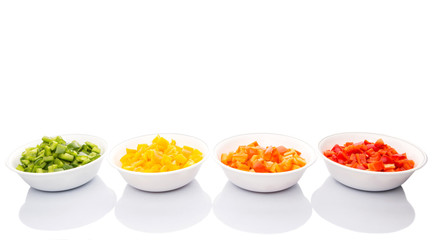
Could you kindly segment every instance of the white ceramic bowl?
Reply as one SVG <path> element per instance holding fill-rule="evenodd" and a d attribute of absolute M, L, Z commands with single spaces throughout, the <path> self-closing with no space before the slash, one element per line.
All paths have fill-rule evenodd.
<path fill-rule="evenodd" d="M 59 172 L 45 173 L 30 173 L 17 170 L 16 168 L 20 163 L 20 159 L 22 152 L 24 152 L 27 147 L 34 147 L 41 143 L 41 139 L 33 141 L 15 150 L 11 155 L 6 163 L 7 167 L 18 174 L 27 184 L 36 189 L 46 191 L 62 191 L 72 189 L 82 185 L 86 183 L 95 177 L 99 169 L 107 149 L 107 143 L 101 138 L 95 136 L 80 134 L 66 134 L 60 135 L 67 143 L 75 140 L 82 144 L 86 141 L 89 141 L 99 146 L 101 150 L 101 156 L 97 159 L 85 165 L 75 168 Z"/>
<path fill-rule="evenodd" d="M 308 144 L 298 139 L 288 136 L 276 134 L 257 133 L 255 134 L 248 134 L 235 136 L 224 140 L 217 145 L 214 150 L 216 162 L 220 165 L 228 179 L 234 184 L 244 189 L 257 192 L 273 192 L 286 189 L 294 185 L 299 181 L 306 169 L 312 165 L 316 160 L 316 155 L 314 149 Z M 222 153 L 228 153 L 237 149 L 241 145 L 247 145 L 255 141 L 257 141 L 259 145 L 264 147 L 271 146 L 277 147 L 281 145 L 287 148 L 293 148 L 301 152 L 301 156 L 306 160 L 306 164 L 304 167 L 291 171 L 276 173 L 258 173 L 239 170 L 228 166 L 224 164 L 220 161 Z"/>
<path fill-rule="evenodd" d="M 126 154 L 126 148 L 136 149 L 138 144 L 145 144 L 143 143 L 151 144 L 152 140 L 158 135 L 156 134 L 152 134 L 133 138 L 125 141 L 113 148 L 110 153 L 109 160 L 110 164 L 116 169 L 117 169 L 126 182 L 130 185 L 138 189 L 151 192 L 160 192 L 173 190 L 184 186 L 193 180 L 198 172 L 201 166 L 207 157 L 208 149 L 207 145 L 202 141 L 194 137 L 180 134 L 158 134 L 170 142 L 172 138 L 178 146 L 187 146 L 198 149 L 203 155 L 203 159 L 199 162 L 185 168 L 173 171 L 154 173 L 145 173 L 126 170 L 122 168 L 122 164 L 120 161 L 121 157 Z"/>
<path fill-rule="evenodd" d="M 427 161 L 427 157 L 425 153 L 413 144 L 397 138 L 380 134 L 359 132 L 348 132 L 346 133 L 340 133 L 328 136 L 319 142 L 318 148 L 332 177 L 343 184 L 356 189 L 368 191 L 384 191 L 396 188 L 401 185 L 416 171 L 424 166 Z M 336 144 L 343 145 L 347 142 L 358 142 L 366 140 L 373 142 L 381 138 L 385 143 L 392 147 L 399 153 L 406 153 L 408 158 L 415 162 L 414 168 L 409 170 L 397 172 L 378 172 L 362 170 L 353 168 L 334 162 L 323 155 L 324 151 L 329 150 Z"/>

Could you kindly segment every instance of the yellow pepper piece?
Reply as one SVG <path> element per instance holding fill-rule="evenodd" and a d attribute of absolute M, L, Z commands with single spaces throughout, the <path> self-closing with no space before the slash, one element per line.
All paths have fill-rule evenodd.
<path fill-rule="evenodd" d="M 122 168 L 127 170 L 141 172 L 163 172 L 172 171 L 188 167 L 202 160 L 204 155 L 198 150 L 188 146 L 181 147 L 176 145 L 176 141 L 172 140 L 170 142 L 158 135 L 153 139 L 151 144 L 138 144 L 137 149 L 126 149 L 126 153 L 120 160 L 122 164 Z"/>

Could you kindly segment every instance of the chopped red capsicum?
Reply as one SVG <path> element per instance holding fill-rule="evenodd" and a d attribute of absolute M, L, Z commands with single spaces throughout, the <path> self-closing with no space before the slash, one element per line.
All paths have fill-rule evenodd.
<path fill-rule="evenodd" d="M 414 168 L 415 162 L 412 160 L 407 159 L 406 153 L 399 154 L 395 149 L 384 143 L 383 139 L 379 139 L 374 143 L 366 140 L 356 143 L 350 142 L 346 142 L 343 146 L 336 144 L 331 150 L 327 150 L 322 153 L 331 160 L 346 166 L 364 170 L 384 172 L 391 172 L 408 170 Z"/>

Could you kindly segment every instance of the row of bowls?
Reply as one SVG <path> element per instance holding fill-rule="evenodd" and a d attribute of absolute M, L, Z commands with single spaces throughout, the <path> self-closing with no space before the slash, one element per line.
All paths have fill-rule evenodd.
<path fill-rule="evenodd" d="M 427 157 L 425 153 L 414 145 L 401 139 L 380 134 L 352 132 L 335 134 L 324 138 L 318 145 L 319 154 L 324 160 L 328 170 L 332 177 L 343 184 L 356 189 L 370 191 L 383 191 L 395 188 L 402 184 L 417 170 L 423 167 L 427 161 Z M 276 134 L 246 134 L 232 137 L 224 140 L 217 144 L 214 150 L 214 158 L 221 167 L 229 180 L 234 184 L 247 190 L 259 192 L 274 192 L 288 188 L 296 184 L 308 168 L 316 161 L 317 155 L 315 149 L 303 141 L 289 136 Z M 138 189 L 153 192 L 168 191 L 182 187 L 194 179 L 201 166 L 209 156 L 208 146 L 201 140 L 191 136 L 176 134 L 158 134 L 162 137 L 175 140 L 179 146 L 187 145 L 200 150 L 205 158 L 199 162 L 186 168 L 170 172 L 152 173 L 145 173 L 130 171 L 122 169 L 120 159 L 126 152 L 126 148 L 136 148 L 137 144 L 150 143 L 157 134 L 142 136 L 130 139 L 119 144 L 110 151 L 108 158 L 109 163 L 117 170 L 128 184 Z M 331 161 L 322 154 L 326 150 L 330 149 L 336 144 L 344 144 L 345 142 L 374 141 L 382 138 L 385 143 L 393 147 L 400 153 L 407 153 L 408 158 L 415 162 L 414 169 L 398 172 L 374 172 L 351 168 Z M 45 191 L 62 191 L 78 187 L 86 183 L 96 176 L 102 162 L 107 153 L 107 143 L 98 136 L 70 134 L 61 136 L 68 142 L 75 140 L 81 142 L 90 141 L 101 147 L 101 158 L 83 166 L 65 171 L 50 173 L 31 173 L 15 170 L 20 161 L 21 154 L 26 148 L 35 146 L 40 143 L 40 140 L 33 141 L 19 148 L 12 153 L 6 164 L 8 168 L 20 175 L 23 180 L 33 188 Z M 236 150 L 238 146 L 248 144 L 257 140 L 261 146 L 277 146 L 282 145 L 300 151 L 307 162 L 304 167 L 292 171 L 277 173 L 255 173 L 238 170 L 225 165 L 220 160 L 221 154 Z"/>

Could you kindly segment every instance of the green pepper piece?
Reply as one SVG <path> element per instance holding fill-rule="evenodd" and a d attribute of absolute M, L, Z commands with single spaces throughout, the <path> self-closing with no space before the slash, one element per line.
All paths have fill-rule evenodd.
<path fill-rule="evenodd" d="M 51 156 L 52 154 L 50 147 L 47 145 L 44 147 L 45 152 L 45 156 Z"/>
<path fill-rule="evenodd" d="M 42 138 L 43 142 L 50 143 L 53 141 L 50 137 L 45 136 L 43 137 Z"/>
<path fill-rule="evenodd" d="M 64 164 L 63 169 L 66 170 L 74 168 L 72 167 L 74 166 L 72 166 L 68 164 Z"/>
<path fill-rule="evenodd" d="M 94 153 L 96 152 L 92 152 L 87 156 L 92 160 L 94 160 L 100 157 L 100 154 Z"/>
<path fill-rule="evenodd" d="M 38 149 L 46 148 L 44 147 L 48 145 L 48 143 L 44 142 L 43 142 L 38 146 Z"/>
<path fill-rule="evenodd" d="M 44 158 L 43 156 L 43 160 L 46 162 L 50 162 L 54 160 L 54 156 L 45 156 Z"/>
<path fill-rule="evenodd" d="M 59 144 L 58 144 L 56 148 L 56 152 L 55 153 L 61 154 L 65 153 L 66 149 L 66 146 Z"/>
<path fill-rule="evenodd" d="M 76 160 L 71 163 L 72 167 L 74 167 L 74 168 L 79 166 L 78 160 L 77 162 Z"/>
<path fill-rule="evenodd" d="M 88 145 L 84 144 L 83 146 L 82 144 L 81 152 L 86 153 L 84 154 L 89 154 L 90 153 Z"/>
<path fill-rule="evenodd" d="M 84 165 L 94 160 L 87 158 L 89 159 L 84 160 L 82 163 L 82 165 Z"/>
<path fill-rule="evenodd" d="M 38 158 L 45 156 L 45 149 L 40 150 L 42 151 L 38 151 L 37 159 Z"/>
<path fill-rule="evenodd" d="M 40 164 L 39 165 L 40 168 L 44 168 L 47 164 L 46 162 L 43 162 Z"/>
<path fill-rule="evenodd" d="M 89 159 L 89 157 L 84 155 L 80 155 L 76 157 L 76 159 L 78 162 L 82 162 Z"/>
<path fill-rule="evenodd" d="M 15 168 L 20 171 L 24 171 L 25 170 L 23 166 L 21 165 L 19 165 Z"/>
<path fill-rule="evenodd" d="M 36 159 L 37 154 L 38 152 L 37 148 L 30 148 L 32 149 L 27 149 L 24 156 L 27 158 L 25 159 L 34 159 L 32 160 Z"/>
<path fill-rule="evenodd" d="M 42 157 L 40 158 L 39 158 L 34 162 L 35 166 L 39 166 L 44 163 L 44 161 Z"/>
<path fill-rule="evenodd" d="M 54 165 L 55 164 L 60 168 L 62 168 L 64 164 L 60 159 L 56 158 L 54 161 Z"/>
<path fill-rule="evenodd" d="M 24 158 L 31 161 L 35 161 L 36 159 L 36 157 L 34 156 L 27 156 Z"/>
<path fill-rule="evenodd" d="M 72 155 L 76 157 L 78 154 L 76 151 L 69 149 L 67 149 L 66 152 L 67 153 Z"/>
<path fill-rule="evenodd" d="M 48 166 L 48 172 L 54 172 L 54 171 L 57 167 L 57 165 L 55 164 L 51 164 L 53 165 Z"/>
<path fill-rule="evenodd" d="M 70 154 L 66 153 L 61 153 L 63 154 L 59 154 L 58 157 L 63 160 L 68 161 L 70 162 L 74 160 L 74 156 Z"/>
<path fill-rule="evenodd" d="M 55 139 L 55 141 L 56 141 L 60 144 L 66 144 L 66 143 L 61 136 L 57 136 Z"/>
<path fill-rule="evenodd" d="M 21 163 L 26 166 L 30 164 L 30 161 L 25 159 L 24 159 L 20 161 L 22 162 Z"/>
<path fill-rule="evenodd" d="M 86 141 L 85 144 L 92 148 L 96 147 L 98 146 L 90 142 Z"/>
<path fill-rule="evenodd" d="M 73 140 L 70 144 L 69 143 L 67 147 L 71 149 L 79 149 L 80 148 L 80 144 L 78 142 L 74 140 L 74 142 Z"/>
<path fill-rule="evenodd" d="M 52 143 L 51 141 L 50 147 L 51 151 L 54 151 L 56 148 L 58 144 L 58 142 L 54 141 Z"/>
<path fill-rule="evenodd" d="M 96 146 L 92 148 L 92 152 L 94 152 L 100 154 L 101 150 Z"/>
<path fill-rule="evenodd" d="M 25 172 L 32 172 L 34 167 L 34 163 L 30 163 L 27 167 L 26 169 L 25 167 Z"/>

